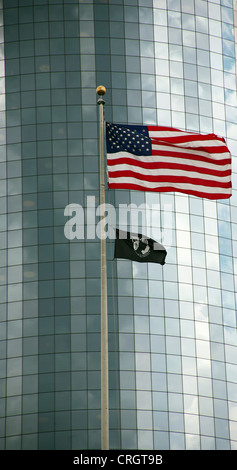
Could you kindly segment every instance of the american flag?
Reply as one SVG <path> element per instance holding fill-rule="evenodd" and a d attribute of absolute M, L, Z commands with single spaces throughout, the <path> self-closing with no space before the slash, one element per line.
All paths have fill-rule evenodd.
<path fill-rule="evenodd" d="M 165 192 L 175 191 L 209 199 L 225 199 L 231 197 L 231 156 L 224 139 L 214 134 L 201 134 L 182 131 L 174 128 L 157 126 L 126 125 L 122 124 L 106 123 L 107 162 L 108 176 L 108 187 L 113 188 L 146 191 Z"/>

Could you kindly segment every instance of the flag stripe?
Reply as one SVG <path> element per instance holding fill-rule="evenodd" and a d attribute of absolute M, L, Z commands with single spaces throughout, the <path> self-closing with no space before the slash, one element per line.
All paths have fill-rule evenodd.
<path fill-rule="evenodd" d="M 152 147 L 153 147 L 162 143 L 162 145 L 173 146 L 173 148 L 179 150 L 177 149 L 182 148 L 184 150 L 189 149 L 197 151 L 204 152 L 207 154 L 217 154 L 226 153 L 228 149 L 224 146 L 213 146 L 213 143 L 202 145 L 200 145 L 200 142 L 194 142 L 192 146 L 185 143 L 180 144 L 178 143 L 173 144 L 172 142 L 164 141 L 161 139 L 151 139 Z"/>
<path fill-rule="evenodd" d="M 171 186 L 175 189 L 179 190 L 182 188 L 185 190 L 196 190 L 200 192 L 205 192 L 210 195 L 213 190 L 213 187 L 204 187 L 206 186 L 196 184 L 196 185 L 186 183 L 185 185 L 177 181 L 172 183 L 170 182 L 158 182 L 160 183 L 143 181 L 133 177 L 120 177 L 118 178 L 112 178 L 109 184 L 110 188 L 114 183 L 117 188 L 121 181 L 122 188 L 126 184 L 130 184 L 137 185 L 143 188 L 143 192 L 146 186 L 149 190 L 159 191 L 161 188 L 166 186 L 171 187 Z M 231 188 L 227 188 L 224 192 L 223 188 L 215 188 L 215 192 L 230 194 Z"/>
<path fill-rule="evenodd" d="M 119 188 L 124 189 L 128 189 L 144 191 L 163 192 L 170 191 L 168 192 L 177 191 L 184 193 L 194 195 L 200 195 L 200 197 L 205 197 L 209 199 L 226 198 L 230 197 L 231 188 L 223 190 L 222 188 L 208 188 L 201 186 L 188 184 L 184 185 L 183 183 L 180 184 L 176 182 L 175 184 L 167 183 L 165 182 L 158 185 L 155 183 L 151 183 L 144 185 L 143 181 L 139 181 L 133 178 L 121 180 L 119 177 L 118 182 L 115 178 L 112 183 L 108 183 L 110 188 L 118 189 Z"/>
<path fill-rule="evenodd" d="M 214 200 L 219 199 L 228 199 L 231 195 L 231 191 L 226 192 L 228 191 L 222 192 L 221 191 L 208 193 L 207 192 L 205 187 L 205 191 L 196 189 L 191 189 L 195 187 L 193 186 L 190 188 L 186 187 L 177 185 L 170 186 L 166 185 L 162 186 L 160 184 L 158 188 L 144 186 L 140 185 L 132 182 L 132 181 L 124 183 L 119 180 L 119 183 L 113 182 L 108 183 L 109 188 L 114 189 L 125 189 L 142 191 L 153 192 L 172 192 L 177 191 L 181 193 Z"/>
<path fill-rule="evenodd" d="M 117 173 L 119 172 L 122 177 L 124 172 L 124 176 L 129 172 L 133 172 L 139 174 L 141 178 L 148 179 L 149 177 L 154 179 L 158 181 L 158 178 L 163 175 L 167 175 L 168 178 L 170 174 L 171 176 L 179 178 L 180 173 L 181 174 L 189 178 L 197 179 L 202 178 L 206 180 L 208 185 L 208 181 L 215 180 L 220 185 L 222 181 L 230 183 L 229 179 L 230 171 L 228 170 L 217 175 L 218 172 L 212 171 L 207 172 L 203 169 L 198 169 L 198 172 L 195 167 L 188 167 L 184 165 L 171 164 L 168 166 L 162 163 L 158 168 L 152 167 L 150 169 L 141 165 L 134 167 L 131 164 L 127 170 L 127 165 L 121 163 L 116 165 L 114 170 L 110 169 L 109 177 L 114 177 L 116 172 Z"/>
<path fill-rule="evenodd" d="M 154 143 L 156 140 L 161 141 L 165 141 L 171 143 L 180 144 L 180 143 L 188 145 L 191 143 L 192 146 L 198 146 L 196 145 L 205 146 L 212 146 L 214 143 L 214 147 L 221 147 L 226 148 L 226 146 L 222 140 L 215 140 L 212 138 L 208 138 L 205 136 L 200 136 L 197 138 L 192 137 L 194 136 L 181 136 L 175 135 L 165 136 L 164 134 L 158 135 L 156 134 L 158 133 L 149 133 L 149 136 Z"/>
<path fill-rule="evenodd" d="M 226 198 L 231 197 L 231 156 L 224 139 L 214 134 L 201 135 L 161 126 L 129 126 L 113 124 L 108 124 L 108 135 L 107 140 L 108 152 L 107 156 L 109 187 L 140 190 L 145 191 L 177 191 L 211 199 Z"/>
<path fill-rule="evenodd" d="M 191 142 L 192 144 L 196 141 L 211 141 L 217 145 L 225 145 L 226 147 L 225 139 L 214 134 L 203 134 L 191 133 L 179 130 L 178 129 L 166 128 L 158 126 L 147 126 L 148 132 L 150 138 L 167 139 L 167 140 L 172 139 L 178 142 Z"/>
<path fill-rule="evenodd" d="M 170 145 L 152 145 L 152 155 L 163 156 L 163 155 L 178 156 L 182 156 L 182 158 L 188 158 L 192 160 L 196 160 L 205 161 L 216 164 L 220 161 L 227 160 L 230 164 L 231 160 L 228 152 L 204 152 L 203 149 L 197 150 L 199 149 L 192 150 L 184 148 L 171 147 Z"/>
<path fill-rule="evenodd" d="M 146 126 L 150 135 L 161 135 L 170 136 L 174 135 L 183 136 L 188 136 L 192 137 L 192 140 L 208 139 L 219 140 L 225 143 L 225 139 L 221 136 L 217 136 L 216 134 L 212 133 L 206 134 L 202 134 L 194 132 L 188 132 L 180 129 L 169 127 L 147 125 L 149 126 Z M 127 127 L 130 128 L 129 124 Z"/>
<path fill-rule="evenodd" d="M 225 143 L 225 139 L 214 134 L 200 135 L 202 134 L 186 133 L 178 130 L 170 131 L 150 130 L 152 126 L 148 126 L 148 132 L 152 142 L 152 145 L 155 145 L 156 143 L 165 142 L 172 145 L 172 144 L 176 145 L 182 144 L 183 147 L 190 147 L 191 149 L 199 147 L 203 150 L 205 149 L 208 152 L 228 152 L 228 149 Z"/>
<path fill-rule="evenodd" d="M 186 171 L 195 171 L 199 173 L 214 175 L 219 177 L 231 175 L 231 168 L 229 164 L 218 167 L 212 164 L 208 164 L 204 169 L 202 164 L 198 161 L 194 166 L 191 161 L 186 162 L 181 159 L 171 159 L 167 157 L 162 160 L 164 161 L 155 161 L 149 158 L 134 160 L 131 155 L 131 158 L 124 157 L 108 158 L 108 163 L 110 167 L 110 176 L 114 166 L 121 170 L 123 165 L 124 170 L 127 167 L 140 168 L 147 169 L 149 173 L 149 171 L 162 169 L 182 169 Z"/>
<path fill-rule="evenodd" d="M 165 182 L 170 183 L 179 183 L 200 185 L 210 187 L 230 188 L 231 186 L 229 180 L 225 178 L 221 178 L 217 180 L 217 178 L 212 179 L 211 174 L 208 179 L 205 179 L 195 176 L 196 174 L 191 173 L 191 176 L 185 176 L 183 171 L 177 172 L 179 171 L 168 171 L 163 174 L 156 174 L 158 175 L 142 173 L 141 171 L 138 173 L 134 171 L 130 170 L 120 170 L 112 172 L 112 178 L 128 178 L 132 177 L 140 181 L 141 180 L 148 183 L 150 182 L 155 183 Z"/>
<path fill-rule="evenodd" d="M 160 161 L 164 161 L 164 158 L 157 158 L 160 157 L 170 157 L 170 161 L 179 158 L 185 159 L 191 162 L 195 162 L 195 166 L 198 161 L 207 163 L 211 164 L 215 166 L 227 164 L 231 166 L 231 159 L 229 158 L 229 154 L 226 153 L 221 156 L 217 155 L 213 155 L 207 157 L 205 152 L 200 152 L 181 149 L 168 148 L 163 146 L 154 146 L 152 149 L 152 155 L 145 156 L 141 155 L 135 157 L 134 155 L 128 151 L 122 151 L 115 153 L 108 154 L 108 159 L 115 159 L 115 160 L 121 156 L 129 158 L 133 158 L 139 160 L 150 161 L 154 161 L 158 162 Z"/>

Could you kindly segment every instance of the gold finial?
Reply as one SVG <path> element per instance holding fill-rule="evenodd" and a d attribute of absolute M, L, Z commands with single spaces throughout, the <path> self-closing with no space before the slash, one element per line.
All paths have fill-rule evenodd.
<path fill-rule="evenodd" d="M 101 85 L 97 87 L 96 92 L 98 95 L 103 96 L 106 92 L 106 88 L 103 86 Z"/>

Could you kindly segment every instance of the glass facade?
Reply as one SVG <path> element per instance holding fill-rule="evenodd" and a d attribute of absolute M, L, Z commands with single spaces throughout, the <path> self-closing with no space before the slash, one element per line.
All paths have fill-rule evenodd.
<path fill-rule="evenodd" d="M 67 239 L 64 234 L 64 209 L 69 204 L 79 204 L 86 209 L 87 197 L 92 195 L 99 204 L 98 106 L 95 90 L 101 84 L 107 87 L 105 112 L 107 121 L 164 125 L 204 133 L 212 132 L 225 137 L 233 158 L 233 194 L 230 200 L 213 201 L 174 193 L 146 193 L 122 190 L 106 191 L 107 201 L 116 207 L 120 204 L 158 204 L 156 227 L 147 227 L 147 232 L 160 230 L 171 239 L 165 266 L 113 260 L 113 240 L 108 240 L 109 383 L 110 389 L 110 447 L 114 449 L 237 449 L 237 338 L 236 334 L 237 286 L 237 127 L 235 26 L 237 22 L 236 2 L 228 0 L 0 0 L 0 362 L 0 449 L 100 449 L 100 258 L 99 239 Z"/>

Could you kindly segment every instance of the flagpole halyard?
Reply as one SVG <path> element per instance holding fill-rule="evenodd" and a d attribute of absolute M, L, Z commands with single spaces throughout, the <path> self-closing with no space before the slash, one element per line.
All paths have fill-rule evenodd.
<path fill-rule="evenodd" d="M 106 241 L 105 234 L 103 231 L 103 224 L 101 224 L 100 240 L 101 262 L 101 446 L 102 450 L 109 450 L 109 397 L 108 374 L 108 325 L 107 302 L 107 274 L 106 251 Z M 106 88 L 103 86 L 98 86 L 96 91 L 100 98 L 99 98 L 97 102 L 99 106 L 100 140 L 100 207 L 105 209 L 105 183 L 104 150 L 104 102 L 103 97 L 106 92 Z M 101 221 L 105 215 L 103 211 L 101 214 Z"/>

